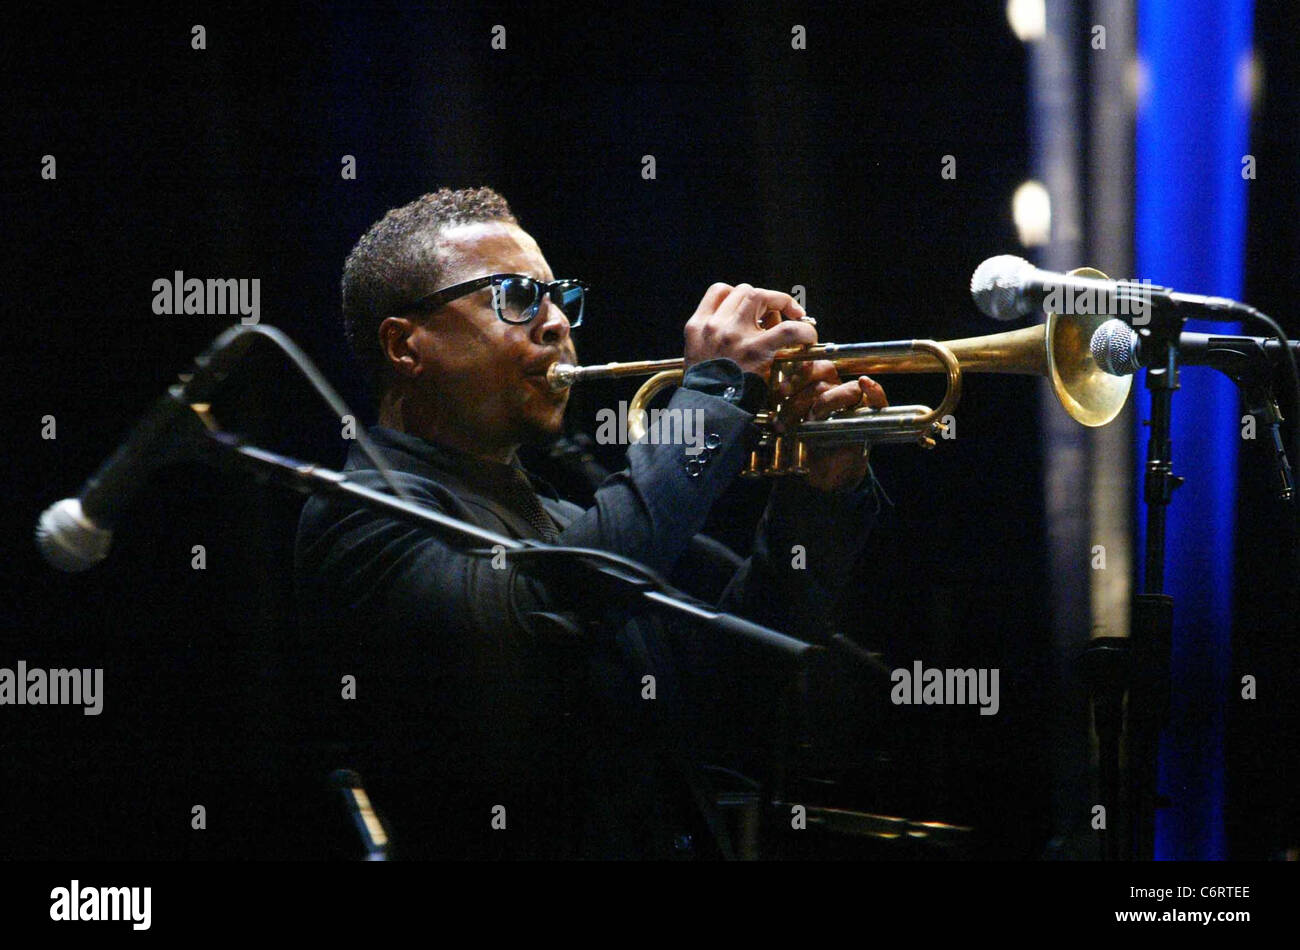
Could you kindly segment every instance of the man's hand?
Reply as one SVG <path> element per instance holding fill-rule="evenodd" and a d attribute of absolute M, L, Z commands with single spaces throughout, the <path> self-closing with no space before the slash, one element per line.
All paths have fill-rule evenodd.
<path fill-rule="evenodd" d="M 783 384 L 782 395 L 787 397 L 778 416 L 777 425 L 780 430 L 790 429 L 801 421 L 826 419 L 835 412 L 851 411 L 864 405 L 879 409 L 889 405 L 882 387 L 866 375 L 841 384 L 834 362 L 825 360 L 796 364 L 797 369 Z M 845 491 L 856 487 L 867 474 L 868 460 L 862 448 L 856 445 L 819 448 L 809 445 L 807 482 L 811 487 L 824 491 Z"/>
<path fill-rule="evenodd" d="M 788 294 L 741 284 L 716 283 L 709 288 L 685 328 L 684 367 L 723 356 L 736 362 L 744 372 L 753 372 L 768 380 L 774 355 L 782 349 L 816 344 L 818 338 L 813 323 L 804 322 L 805 310 Z M 833 413 L 868 406 L 881 409 L 888 405 L 883 389 L 866 375 L 841 384 L 833 361 L 819 360 L 798 363 L 783 385 L 785 400 L 777 421 L 778 428 L 790 428 L 802 421 L 826 419 Z M 810 446 L 808 485 L 823 491 L 843 491 L 855 487 L 867 473 L 867 457 L 858 445 L 818 449 Z"/>
<path fill-rule="evenodd" d="M 684 367 L 715 358 L 731 358 L 744 372 L 753 372 L 767 379 L 774 355 L 782 349 L 817 343 L 816 331 L 811 323 L 803 322 L 805 310 L 788 294 L 754 287 L 744 283 L 734 286 L 716 282 L 707 290 L 695 312 L 685 326 Z"/>

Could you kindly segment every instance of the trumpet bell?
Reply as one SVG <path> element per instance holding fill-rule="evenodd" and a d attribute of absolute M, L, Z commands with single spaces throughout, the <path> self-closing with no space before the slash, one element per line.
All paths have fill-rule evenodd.
<path fill-rule="evenodd" d="M 1113 376 L 1100 368 L 1091 354 L 1091 341 L 1096 329 L 1112 316 L 1108 314 L 1089 315 L 1048 313 L 1045 329 L 1048 375 L 1056 396 L 1071 417 L 1083 425 L 1090 427 L 1104 426 L 1115 419 L 1123 409 L 1132 387 L 1133 376 Z M 1092 268 L 1082 267 L 1068 272 L 1072 275 L 1106 279 L 1106 274 Z"/>

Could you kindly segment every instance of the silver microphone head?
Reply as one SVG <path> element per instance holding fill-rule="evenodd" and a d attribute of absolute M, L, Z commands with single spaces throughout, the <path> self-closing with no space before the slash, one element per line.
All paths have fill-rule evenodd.
<path fill-rule="evenodd" d="M 57 569 L 67 572 L 77 572 L 89 569 L 106 557 L 112 540 L 112 531 L 98 527 L 84 513 L 78 498 L 67 498 L 49 507 L 40 517 L 36 531 L 36 543 L 44 559 Z"/>
<path fill-rule="evenodd" d="M 985 314 L 997 320 L 1008 321 L 1021 318 L 1027 311 L 1021 309 L 1020 291 L 1024 283 L 1036 268 L 1025 259 L 1012 255 L 999 255 L 987 259 L 976 268 L 971 279 L 971 294 L 977 307 Z"/>
<path fill-rule="evenodd" d="M 1140 339 L 1127 323 L 1117 319 L 1110 319 L 1098 326 L 1090 341 L 1090 350 L 1095 361 L 1102 370 L 1110 375 L 1123 376 L 1134 374 L 1140 366 L 1139 357 Z"/>

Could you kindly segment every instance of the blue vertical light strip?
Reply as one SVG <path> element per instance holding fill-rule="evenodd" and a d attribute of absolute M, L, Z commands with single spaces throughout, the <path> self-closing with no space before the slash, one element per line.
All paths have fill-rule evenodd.
<path fill-rule="evenodd" d="M 1248 151 L 1248 103 L 1239 90 L 1239 77 L 1252 43 L 1252 0 L 1142 0 L 1138 6 L 1138 51 L 1142 70 L 1136 139 L 1136 274 L 1182 290 L 1240 298 L 1243 280 L 1247 189 L 1241 162 Z M 1159 789 L 1172 803 L 1157 812 L 1155 851 L 1157 859 L 1219 860 L 1226 857 L 1224 822 L 1224 712 L 1229 688 L 1235 491 L 1241 410 L 1236 386 L 1216 371 L 1195 367 L 1182 370 L 1182 388 L 1175 394 L 1172 427 L 1174 471 L 1188 480 L 1175 494 L 1168 516 L 1165 592 L 1175 597 L 1171 717 L 1159 748 Z M 1150 397 L 1144 387 L 1137 390 L 1139 419 L 1149 418 Z M 1145 544 L 1145 506 L 1139 499 L 1138 552 Z M 1137 460 L 1147 458 L 1146 428 L 1138 428 Z M 1188 324 L 1188 330 L 1240 332 L 1220 325 Z"/>

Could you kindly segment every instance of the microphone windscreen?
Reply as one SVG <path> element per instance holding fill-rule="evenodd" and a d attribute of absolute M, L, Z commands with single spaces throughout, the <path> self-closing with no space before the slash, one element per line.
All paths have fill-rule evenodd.
<path fill-rule="evenodd" d="M 67 498 L 51 506 L 41 514 L 36 530 L 36 543 L 43 557 L 51 566 L 69 573 L 87 570 L 100 562 L 107 556 L 113 533 L 96 525 L 83 513 L 79 498 Z"/>
<path fill-rule="evenodd" d="M 1090 342 L 1090 348 L 1093 358 L 1101 369 L 1108 374 L 1118 376 L 1132 375 L 1139 367 L 1139 338 L 1129 325 L 1119 319 L 1110 319 L 1101 324 L 1094 333 Z"/>
<path fill-rule="evenodd" d="M 1026 314 L 1021 305 L 1020 292 L 1025 282 L 1035 269 L 1031 263 L 1022 258 L 1012 255 L 999 255 L 987 259 L 976 268 L 971 279 L 971 295 L 976 305 L 983 313 L 997 320 L 1006 321 L 1018 319 Z"/>

